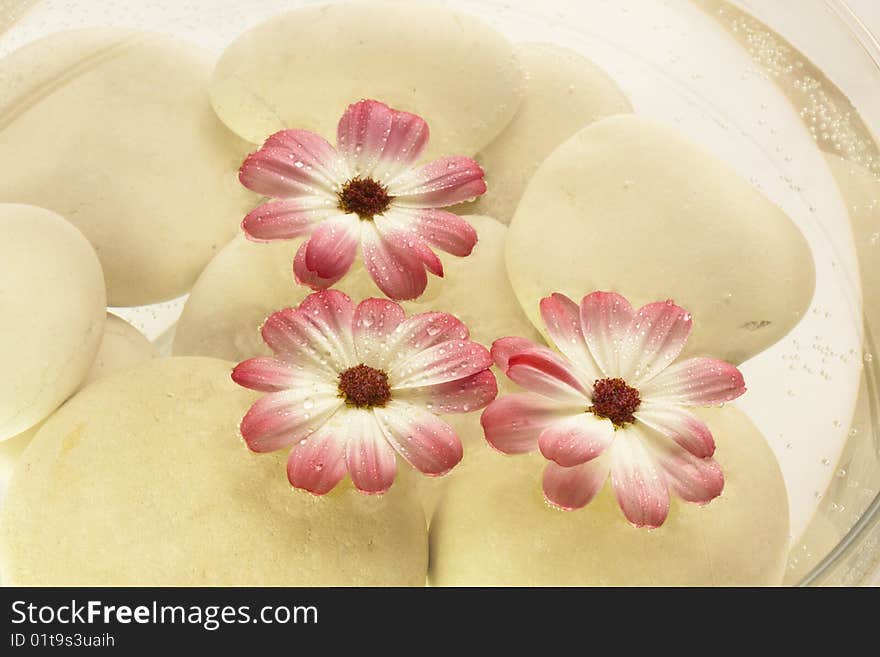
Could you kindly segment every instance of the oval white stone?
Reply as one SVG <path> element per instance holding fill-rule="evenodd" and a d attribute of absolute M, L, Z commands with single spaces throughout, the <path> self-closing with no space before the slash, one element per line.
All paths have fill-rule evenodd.
<path fill-rule="evenodd" d="M 186 292 L 215 251 L 233 237 L 242 218 L 258 199 L 239 184 L 235 173 L 250 146 L 228 131 L 213 113 L 206 90 L 212 61 L 201 49 L 165 36 L 113 28 L 98 28 L 53 34 L 21 49 L 0 62 L 0 200 L 35 204 L 59 212 L 77 226 L 94 245 L 104 269 L 111 306 L 141 305 L 166 300 Z"/>
<path fill-rule="evenodd" d="M 3 374 L 0 378 L 0 440 L 13 437 L 44 419 L 80 385 L 94 360 L 101 340 L 106 309 L 105 288 L 100 264 L 90 244 L 75 227 L 53 212 L 37 207 L 14 204 L 0 204 L 0 295 L 2 310 L 0 317 L 0 360 L 3 364 Z"/>
<path fill-rule="evenodd" d="M 624 295 L 636 306 L 670 297 L 693 314 L 694 328 L 685 354 L 709 354 L 738 364 L 778 341 L 797 323 L 809 305 L 814 290 L 815 272 L 810 250 L 801 232 L 781 210 L 719 161 L 663 125 L 634 115 L 617 115 L 588 126 L 566 141 L 545 160 L 527 187 L 509 230 L 507 262 L 512 285 L 527 315 L 539 326 L 539 299 L 559 291 L 576 300 L 595 290 L 614 290 Z"/>
<path fill-rule="evenodd" d="M 80 385 L 79 389 L 101 378 L 133 367 L 146 360 L 158 357 L 157 349 L 136 329 L 127 322 L 107 312 L 103 335 L 96 357 L 90 369 Z M 21 454 L 42 425 L 41 423 L 10 439 L 0 442 L 0 482 L 7 481 Z"/>
<path fill-rule="evenodd" d="M 426 528 L 421 508 L 402 480 L 383 496 L 363 496 L 346 483 L 320 498 L 291 488 L 285 475 L 286 452 L 259 455 L 249 452 L 237 432 L 238 422 L 258 395 L 235 385 L 230 378 L 232 363 L 212 359 L 173 358 L 153 360 L 130 371 L 106 378 L 86 388 L 48 420 L 25 453 L 13 477 L 0 524 L 0 552 L 5 583 L 15 585 L 424 585 L 427 563 Z"/>
<path fill-rule="evenodd" d="M 506 457 L 487 448 L 472 451 L 460 468 L 449 476 L 449 484 L 433 518 L 430 531 L 431 567 L 429 578 L 433 585 L 548 586 L 625 586 L 780 585 L 788 550 L 788 512 L 785 486 L 775 457 L 764 439 L 742 412 L 730 405 L 722 409 L 698 409 L 698 413 L 709 424 L 717 442 L 716 458 L 725 470 L 725 488 L 722 496 L 703 507 L 673 499 L 667 523 L 655 530 L 635 529 L 621 514 L 609 482 L 592 503 L 580 511 L 566 512 L 551 507 L 542 499 L 541 474 L 546 460 L 539 454 Z"/>
<path fill-rule="evenodd" d="M 593 63 L 572 50 L 552 44 L 528 43 L 518 45 L 516 52 L 526 74 L 525 95 L 513 120 L 476 158 L 486 171 L 488 191 L 467 209 L 470 213 L 491 215 L 504 223 L 510 222 L 526 184 L 544 159 L 560 144 L 581 128 L 606 116 L 633 111 L 629 101 L 611 78 Z"/>
<path fill-rule="evenodd" d="M 257 144 L 276 131 L 287 128 L 309 129 L 334 142 L 337 122 L 348 105 L 365 97 L 381 101 L 395 108 L 420 114 L 428 123 L 432 134 L 427 155 L 473 155 L 488 143 L 512 117 L 520 100 L 522 74 L 509 42 L 477 18 L 422 3 L 374 2 L 338 4 L 303 8 L 272 18 L 243 34 L 225 50 L 215 69 L 210 94 L 218 115 L 234 132 Z"/>

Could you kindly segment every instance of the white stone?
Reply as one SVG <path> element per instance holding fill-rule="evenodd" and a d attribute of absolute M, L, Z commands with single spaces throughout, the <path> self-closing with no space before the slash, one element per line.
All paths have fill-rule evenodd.
<path fill-rule="evenodd" d="M 295 128 L 311 130 L 334 142 L 338 120 L 348 105 L 365 97 L 381 101 L 397 109 L 414 112 L 427 120 L 432 134 L 427 155 L 473 155 L 491 141 L 512 117 L 521 98 L 522 74 L 511 45 L 502 36 L 476 18 L 429 4 L 402 2 L 339 4 L 302 8 L 272 18 L 243 34 L 226 49 L 216 67 L 211 87 L 211 98 L 218 115 L 230 128 L 246 139 L 259 144 L 278 129 Z"/>
<path fill-rule="evenodd" d="M 488 192 L 468 208 L 469 212 L 492 216 L 505 223 L 510 222 L 526 184 L 544 159 L 560 144 L 584 126 L 610 115 L 631 112 L 632 108 L 627 98 L 611 78 L 593 63 L 574 51 L 553 44 L 528 43 L 517 45 L 516 54 L 526 74 L 526 92 L 517 112 L 507 127 L 476 157 L 487 173 Z"/>
<path fill-rule="evenodd" d="M 624 295 L 636 306 L 670 298 L 692 313 L 695 325 L 685 354 L 708 354 L 739 364 L 778 341 L 799 321 L 811 301 L 816 277 L 812 257 L 802 233 L 778 207 L 765 198 L 724 164 L 663 125 L 634 115 L 619 115 L 598 121 L 574 135 L 545 160 L 527 187 L 509 230 L 507 263 L 512 285 L 528 316 L 538 325 L 539 299 L 557 291 L 577 300 L 593 290 L 614 290 Z"/>
<path fill-rule="evenodd" d="M 157 349 L 136 329 L 127 322 L 107 312 L 103 335 L 97 354 L 91 368 L 80 385 L 79 389 L 99 379 L 124 370 L 132 368 L 144 361 L 158 357 Z M 10 439 L 0 442 L 0 482 L 7 482 L 22 453 L 42 425 L 41 423 Z"/>
<path fill-rule="evenodd" d="M 53 212 L 37 207 L 14 204 L 0 204 L 0 358 L 4 372 L 0 379 L 0 440 L 13 437 L 43 420 L 81 384 L 95 358 L 103 332 L 106 304 L 104 282 L 99 261 L 89 243 L 75 227 Z"/>
<path fill-rule="evenodd" d="M 105 271 L 110 306 L 132 306 L 162 301 L 185 293 L 213 254 L 234 236 L 241 219 L 259 200 L 239 184 L 235 174 L 250 146 L 236 137 L 216 118 L 206 94 L 213 61 L 201 49 L 166 36 L 112 28 L 95 28 L 54 34 L 26 46 L 0 62 L 0 200 L 35 204 L 56 211 L 77 226 L 94 245 Z"/>
<path fill-rule="evenodd" d="M 238 422 L 258 395 L 233 384 L 229 376 L 233 363 L 203 358 L 155 359 L 133 370 L 108 377 L 86 388 L 48 420 L 26 451 L 10 485 L 0 524 L 0 556 L 5 583 L 15 585 L 424 585 L 427 563 L 426 528 L 421 508 L 402 480 L 383 496 L 363 496 L 346 482 L 322 498 L 291 488 L 286 477 L 284 452 L 259 455 L 249 452 L 237 432 Z"/>
<path fill-rule="evenodd" d="M 674 498 L 666 524 L 655 530 L 636 529 L 622 517 L 609 482 L 588 507 L 568 513 L 548 506 L 541 493 L 541 472 L 546 461 L 539 455 L 504 456 L 488 449 L 472 450 L 460 469 L 449 475 L 450 482 L 432 520 L 430 535 L 431 562 L 430 583 L 442 586 L 496 585 L 533 586 L 627 586 L 780 585 L 788 550 L 788 515 L 786 491 L 779 467 L 767 443 L 743 413 L 733 406 L 698 411 L 712 430 L 718 445 L 716 456 L 726 475 L 723 495 L 702 508 Z"/>
<path fill-rule="evenodd" d="M 143 334 L 126 321 L 110 313 L 107 313 L 103 337 L 97 354 L 90 370 L 81 387 L 117 372 L 132 368 L 146 360 L 158 357 L 158 352 L 155 346 L 149 342 Z"/>

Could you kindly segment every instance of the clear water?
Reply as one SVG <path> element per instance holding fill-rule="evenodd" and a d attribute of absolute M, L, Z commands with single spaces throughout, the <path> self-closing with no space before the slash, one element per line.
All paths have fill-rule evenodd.
<path fill-rule="evenodd" d="M 849 208 L 824 160 L 823 149 L 880 172 L 875 146 L 845 98 L 806 60 L 782 38 L 719 0 L 593 0 L 548 2 L 480 0 L 450 0 L 443 3 L 479 15 L 515 41 L 552 41 L 581 52 L 604 68 L 626 92 L 637 112 L 663 120 L 716 154 L 788 213 L 805 235 L 812 249 L 817 275 L 816 295 L 806 317 L 785 339 L 743 366 L 751 391 L 740 404 L 762 430 L 781 464 L 790 499 L 792 540 L 791 579 L 800 579 L 843 535 L 877 494 L 873 482 L 877 467 L 872 448 L 874 395 L 865 392 L 865 372 L 876 366 L 869 349 L 864 353 L 863 310 L 856 242 L 866 231 L 852 232 Z M 295 4 L 285 0 L 158 1 L 138 3 L 47 0 L 37 5 L 0 39 L 0 56 L 44 34 L 66 28 L 107 24 L 169 31 L 219 53 L 242 31 Z M 150 307 L 118 310 L 164 348 L 168 346 L 182 299 Z"/>

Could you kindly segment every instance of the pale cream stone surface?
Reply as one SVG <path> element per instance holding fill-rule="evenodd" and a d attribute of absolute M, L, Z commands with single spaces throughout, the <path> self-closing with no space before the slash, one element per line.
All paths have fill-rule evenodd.
<path fill-rule="evenodd" d="M 636 306 L 670 297 L 693 314 L 695 326 L 685 354 L 710 354 L 738 364 L 778 341 L 799 321 L 813 297 L 815 274 L 811 253 L 802 233 L 781 210 L 722 163 L 662 124 L 632 115 L 619 115 L 598 121 L 577 133 L 548 157 L 528 184 L 509 231 L 507 262 L 512 285 L 528 316 L 537 323 L 540 298 L 559 291 L 577 300 L 593 290 L 614 290 L 624 295 Z"/>
<path fill-rule="evenodd" d="M 188 585 L 423 585 L 427 564 L 426 528 L 421 508 L 402 480 L 383 496 L 363 496 L 346 482 L 322 498 L 292 489 L 286 480 L 284 452 L 260 455 L 250 453 L 237 433 L 237 423 L 258 395 L 233 384 L 229 375 L 233 363 L 203 358 L 157 359 L 88 386 L 46 422 L 26 451 L 12 479 L 0 524 L 0 553 L 3 576 L 7 584 Z"/>
<path fill-rule="evenodd" d="M 133 326 L 124 320 L 110 313 L 107 313 L 104 332 L 100 347 L 90 370 L 81 387 L 117 372 L 132 368 L 142 362 L 159 356 L 156 347 L 148 341 L 144 335 Z"/>
<path fill-rule="evenodd" d="M 15 204 L 0 204 L 0 360 L 3 364 L 3 374 L 0 378 L 0 440 L 11 438 L 43 420 L 81 384 L 95 358 L 104 328 L 106 298 L 101 267 L 93 249 L 85 238 L 75 227 L 53 212 L 38 207 Z"/>
<path fill-rule="evenodd" d="M 510 223 L 526 184 L 543 160 L 560 144 L 581 128 L 606 116 L 633 111 L 629 101 L 612 79 L 592 62 L 570 49 L 548 43 L 526 43 L 517 45 L 516 54 L 526 74 L 526 89 L 522 103 L 512 121 L 476 158 L 486 171 L 488 191 L 467 209 L 470 213 L 491 215 L 504 223 Z"/>
<path fill-rule="evenodd" d="M 80 385 L 80 389 L 99 379 L 124 370 L 132 368 L 146 360 L 158 357 L 157 349 L 136 329 L 127 322 L 107 312 L 103 335 L 97 354 L 91 368 Z M 26 447 L 42 425 L 41 423 L 10 439 L 0 442 L 0 483 L 8 480 L 16 463 Z"/>
<path fill-rule="evenodd" d="M 513 116 L 521 97 L 522 73 L 511 45 L 498 33 L 478 19 L 428 3 L 404 2 L 363 2 L 306 7 L 276 16 L 241 35 L 226 49 L 215 68 L 210 96 L 220 118 L 243 138 L 259 144 L 272 133 L 285 128 L 309 129 L 334 142 L 337 122 L 348 105 L 367 97 L 422 116 L 430 125 L 431 137 L 427 155 L 472 155 L 488 144 Z"/>
<path fill-rule="evenodd" d="M 165 300 L 186 292 L 213 254 L 233 237 L 243 216 L 256 204 L 257 198 L 238 183 L 235 172 L 251 146 L 236 137 L 214 115 L 206 90 L 213 62 L 203 50 L 167 36 L 113 28 L 95 28 L 54 34 L 22 48 L 0 62 L 0 200 L 30 203 L 57 211 L 78 227 L 94 245 L 105 271 L 110 306 L 133 306 Z"/>
<path fill-rule="evenodd" d="M 773 453 L 762 436 L 743 413 L 732 406 L 697 411 L 711 428 L 718 444 L 716 456 L 724 469 L 726 484 L 722 496 L 703 508 L 674 499 L 665 525 L 652 531 L 632 527 L 620 512 L 609 483 L 586 509 L 570 512 L 554 509 L 543 501 L 540 476 L 546 462 L 540 455 L 504 456 L 488 449 L 472 450 L 463 466 L 454 473 L 433 518 L 430 533 L 431 554 L 430 581 L 435 585 L 591 586 L 596 585 L 780 585 L 788 550 L 788 511 L 785 485 Z"/>

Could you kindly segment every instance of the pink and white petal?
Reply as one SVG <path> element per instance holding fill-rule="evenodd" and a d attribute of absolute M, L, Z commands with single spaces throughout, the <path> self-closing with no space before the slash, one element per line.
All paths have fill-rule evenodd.
<path fill-rule="evenodd" d="M 348 272 L 356 256 L 360 240 L 360 221 L 355 214 L 338 214 L 318 224 L 307 243 L 305 254 L 305 262 L 307 269 L 323 279 L 332 279 L 343 276 Z"/>
<path fill-rule="evenodd" d="M 426 208 L 415 209 L 411 208 L 395 207 L 395 212 L 407 217 L 412 228 L 429 244 L 443 251 L 459 257 L 469 256 L 478 240 L 477 232 L 468 221 L 455 214 L 438 209 Z"/>
<path fill-rule="evenodd" d="M 335 208 L 327 206 L 326 200 L 322 197 L 309 197 L 301 199 L 289 199 L 264 203 L 246 215 L 241 224 L 247 238 L 252 241 L 261 242 L 292 239 L 309 234 L 318 223 L 337 212 Z"/>
<path fill-rule="evenodd" d="M 386 407 L 373 409 L 387 441 L 409 464 L 424 474 L 431 476 L 440 476 L 445 474 L 461 461 L 463 450 L 460 439 L 451 427 L 435 415 L 417 406 L 393 399 Z"/>
<path fill-rule="evenodd" d="M 589 381 L 603 378 L 602 372 L 593 358 L 585 340 L 581 326 L 580 308 L 576 303 L 563 294 L 555 293 L 541 300 L 540 305 L 541 314 L 546 330 L 556 346 L 574 366 L 578 368 L 583 378 Z"/>
<path fill-rule="evenodd" d="M 361 243 L 366 267 L 373 280 L 384 294 L 393 300 L 408 300 L 415 299 L 423 293 L 427 284 L 427 275 L 424 264 L 418 257 L 405 251 L 399 251 L 386 241 L 378 231 L 373 222 L 365 222 L 362 228 Z"/>
<path fill-rule="evenodd" d="M 707 425 L 687 410 L 673 405 L 642 403 L 639 409 L 634 414 L 636 419 L 655 431 L 670 439 L 699 458 L 711 457 L 715 450 L 715 441 Z"/>
<path fill-rule="evenodd" d="M 515 393 L 502 396 L 491 403 L 481 415 L 481 422 L 487 442 L 498 451 L 508 454 L 530 453 L 538 449 L 538 437 L 552 423 L 583 412 L 582 408 L 563 404 L 532 393 Z"/>
<path fill-rule="evenodd" d="M 330 288 L 337 282 L 343 278 L 347 272 L 342 272 L 331 278 L 322 278 L 315 272 L 309 270 L 306 264 L 306 257 L 309 241 L 307 240 L 300 245 L 294 258 L 293 267 L 295 279 L 298 284 L 306 286 L 314 290 L 322 290 Z"/>
<path fill-rule="evenodd" d="M 669 486 L 678 496 L 687 501 L 702 504 L 706 504 L 720 495 L 724 487 L 724 477 L 720 465 L 711 457 L 700 458 L 675 444 L 658 436 L 651 436 L 648 444 L 665 475 Z"/>
<path fill-rule="evenodd" d="M 394 122 L 394 111 L 387 105 L 378 101 L 365 99 L 349 105 L 338 124 L 337 131 L 337 149 L 346 162 L 351 176 L 371 177 L 375 168 L 378 164 L 385 148 Z"/>
<path fill-rule="evenodd" d="M 620 376 L 637 386 L 649 380 L 671 364 L 680 354 L 685 345 L 690 334 L 693 322 L 690 313 L 670 301 L 647 304 L 638 310 L 629 327 L 619 352 Z"/>
<path fill-rule="evenodd" d="M 317 495 L 326 494 L 336 486 L 344 477 L 346 470 L 344 435 L 340 432 L 335 416 L 312 435 L 301 441 L 291 450 L 287 463 L 287 474 L 289 483 L 296 488 L 302 489 Z M 343 412 L 337 412 L 337 416 Z"/>
<path fill-rule="evenodd" d="M 281 199 L 319 196 L 332 201 L 336 199 L 335 188 L 328 183 L 326 179 L 313 168 L 307 168 L 301 159 L 287 148 L 276 146 L 266 146 L 247 156 L 239 171 L 239 180 L 247 188 L 262 195 Z"/>
<path fill-rule="evenodd" d="M 345 454 L 348 471 L 354 485 L 359 491 L 369 494 L 380 494 L 386 492 L 394 482 L 397 470 L 397 461 L 395 451 L 389 444 L 380 428 L 373 411 L 358 409 L 347 409 L 343 412 L 346 424 L 345 430 L 346 442 Z"/>
<path fill-rule="evenodd" d="M 263 392 L 277 392 L 290 389 L 299 385 L 321 383 L 322 379 L 320 375 L 311 370 L 288 361 L 272 357 L 257 357 L 242 362 L 234 367 L 231 377 L 236 383 L 243 387 Z"/>
<path fill-rule="evenodd" d="M 427 146 L 429 138 L 429 130 L 428 125 L 420 116 L 404 111 L 393 110 L 391 127 L 378 163 L 373 172 L 373 177 L 378 180 L 385 181 L 392 179 L 415 164 L 419 159 Z"/>
<path fill-rule="evenodd" d="M 720 404 L 737 398 L 746 392 L 745 384 L 742 373 L 732 364 L 712 358 L 697 357 L 685 360 L 668 367 L 641 387 L 642 399 L 647 401 L 689 405 L 705 405 Z"/>
<path fill-rule="evenodd" d="M 269 347 L 281 357 L 319 372 L 328 380 L 333 380 L 342 370 L 357 364 L 353 341 L 351 324 L 355 306 L 347 296 L 337 290 L 327 290 L 309 295 L 297 308 L 288 308 L 272 314 L 262 326 L 262 336 Z"/>
<path fill-rule="evenodd" d="M 668 515 L 669 507 L 669 493 L 666 477 L 663 470 L 645 443 L 645 437 L 631 425 L 615 432 L 614 444 L 610 450 L 611 460 L 611 480 L 619 505 L 627 519 L 636 527 L 656 528 L 662 525 Z"/>
<path fill-rule="evenodd" d="M 596 291 L 586 296 L 580 302 L 581 330 L 593 358 L 605 377 L 619 377 L 618 353 L 630 324 L 635 313 L 627 299 L 617 293 Z"/>
<path fill-rule="evenodd" d="M 428 271 L 435 275 L 442 277 L 444 273 L 442 263 L 424 240 L 409 225 L 406 217 L 392 210 L 374 218 L 374 223 L 382 238 L 396 251 L 412 255 L 423 264 Z"/>
<path fill-rule="evenodd" d="M 610 420 L 599 418 L 588 412 L 581 412 L 580 414 L 568 416 L 552 423 L 543 430 L 538 439 L 538 446 L 544 457 L 566 468 L 576 466 L 595 459 L 611 445 L 615 432 L 614 426 Z"/>
<path fill-rule="evenodd" d="M 324 424 L 342 404 L 334 389 L 328 386 L 304 386 L 297 389 L 271 393 L 259 399 L 245 415 L 240 424 L 240 431 L 249 449 L 255 452 L 271 452 L 293 444 L 307 437 Z"/>
<path fill-rule="evenodd" d="M 492 363 L 491 356 L 488 350 L 478 343 L 467 340 L 447 340 L 414 354 L 404 361 L 398 363 L 387 371 L 392 391 L 409 388 L 431 386 L 464 379 L 490 367 Z"/>
<path fill-rule="evenodd" d="M 420 353 L 439 344 L 454 340 L 469 340 L 469 332 L 466 326 L 456 317 L 447 313 L 431 311 L 414 315 L 406 319 L 399 327 L 395 334 L 389 342 L 389 359 L 387 363 L 389 369 L 398 368 L 411 358 Z"/>
<path fill-rule="evenodd" d="M 308 295 L 300 304 L 298 310 L 303 319 L 310 324 L 313 330 L 309 332 L 314 336 L 313 347 L 322 351 L 322 355 L 330 361 L 335 371 L 340 372 L 347 368 L 358 364 L 353 335 L 353 325 L 355 305 L 347 295 L 337 290 L 325 290 Z"/>
<path fill-rule="evenodd" d="M 494 362 L 502 371 L 506 373 L 509 366 L 509 361 L 512 356 L 532 350 L 542 348 L 538 344 L 528 339 L 515 336 L 511 336 L 496 339 L 491 348 L 491 354 Z"/>
<path fill-rule="evenodd" d="M 314 133 L 303 130 L 290 129 L 277 132 L 266 139 L 263 146 L 271 148 L 277 147 L 285 149 L 293 155 L 294 166 L 298 169 L 306 169 L 305 174 L 311 178 L 320 181 L 327 189 L 334 190 L 350 177 L 342 157 L 324 138 Z"/>
<path fill-rule="evenodd" d="M 360 361 L 379 369 L 387 369 L 389 363 L 398 357 L 394 348 L 399 328 L 406 318 L 405 312 L 399 304 L 385 299 L 371 298 L 363 301 L 356 308 L 353 320 L 353 335 L 357 356 Z"/>
<path fill-rule="evenodd" d="M 608 477 L 609 469 L 607 457 L 602 456 L 591 461 L 571 467 L 563 467 L 554 462 L 549 462 L 545 468 L 543 478 L 543 488 L 545 500 L 555 507 L 568 511 L 582 508 L 591 502 L 594 497 L 602 488 Z"/>
<path fill-rule="evenodd" d="M 484 370 L 469 377 L 432 386 L 427 386 L 396 391 L 395 398 L 409 403 L 426 407 L 431 412 L 440 414 L 453 413 L 465 413 L 482 409 L 495 399 L 497 395 L 497 382 L 491 371 Z"/>
<path fill-rule="evenodd" d="M 560 401 L 574 404 L 580 401 L 585 408 L 588 404 L 589 394 L 579 375 L 568 362 L 550 349 L 539 347 L 510 356 L 506 375 L 514 382 L 528 390 Z"/>
<path fill-rule="evenodd" d="M 416 169 L 410 169 L 387 183 L 389 193 L 395 197 L 395 205 L 412 208 L 440 208 L 475 199 L 484 193 L 487 188 L 484 178 L 484 172 L 476 161 L 467 157 L 453 156 L 438 159 Z"/>

